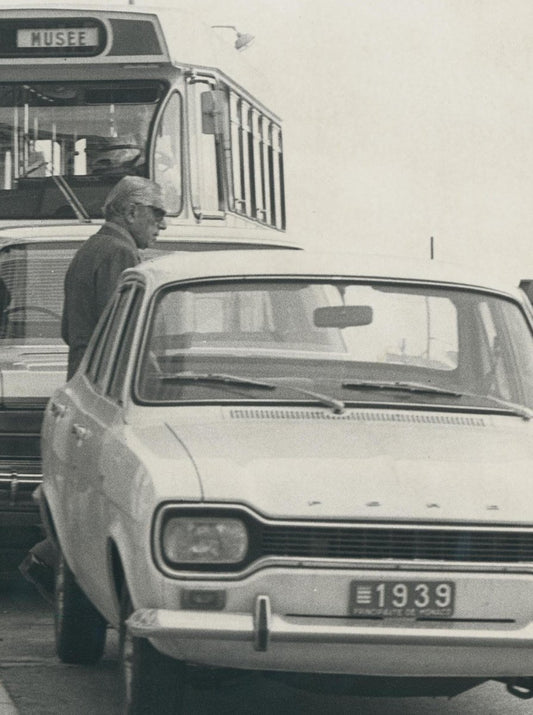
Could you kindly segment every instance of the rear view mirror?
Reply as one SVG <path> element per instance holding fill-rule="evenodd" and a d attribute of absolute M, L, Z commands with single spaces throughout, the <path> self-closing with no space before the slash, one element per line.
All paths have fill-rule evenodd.
<path fill-rule="evenodd" d="M 368 325 L 372 323 L 373 317 L 373 310 L 371 306 L 359 305 L 343 305 L 339 306 L 331 306 L 318 308 L 314 310 L 314 324 L 318 327 L 331 327 L 342 328 Z"/>

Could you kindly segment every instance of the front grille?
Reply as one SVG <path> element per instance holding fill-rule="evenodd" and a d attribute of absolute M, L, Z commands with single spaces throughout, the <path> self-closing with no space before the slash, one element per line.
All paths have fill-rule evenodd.
<path fill-rule="evenodd" d="M 533 532 L 519 531 L 453 529 L 399 528 L 384 527 L 372 528 L 361 526 L 341 528 L 337 527 L 326 527 L 266 525 L 261 527 L 260 548 L 262 557 L 275 556 L 338 559 L 399 560 L 422 560 L 452 562 L 488 562 L 511 563 L 533 561 Z"/>

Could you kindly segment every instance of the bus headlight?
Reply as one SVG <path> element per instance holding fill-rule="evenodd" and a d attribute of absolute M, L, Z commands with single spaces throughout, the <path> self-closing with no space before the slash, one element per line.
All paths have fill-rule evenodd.
<path fill-rule="evenodd" d="M 230 564 L 237 563 L 243 560 L 247 552 L 248 546 L 248 533 L 245 525 L 241 520 L 233 518 L 174 516 L 167 520 L 162 529 L 161 541 L 163 558 L 174 564 Z"/>

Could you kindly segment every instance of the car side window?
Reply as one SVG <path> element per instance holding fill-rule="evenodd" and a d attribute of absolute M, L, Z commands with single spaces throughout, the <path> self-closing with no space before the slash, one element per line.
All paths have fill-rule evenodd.
<path fill-rule="evenodd" d="M 482 348 L 481 353 L 484 378 L 484 388 L 488 394 L 508 399 L 512 399 L 512 391 L 508 377 L 509 373 L 505 364 L 508 359 L 508 351 L 504 337 L 496 322 L 496 317 L 491 311 L 490 305 L 483 301 L 480 305 L 480 313 L 482 332 Z"/>
<path fill-rule="evenodd" d="M 101 357 L 106 335 L 108 331 L 116 304 L 116 300 L 112 300 L 114 301 L 107 307 L 101 320 L 97 325 L 95 330 L 96 338 L 89 349 L 86 373 L 89 380 L 94 383 L 96 379 L 96 375 L 101 361 Z"/>
<path fill-rule="evenodd" d="M 94 353 L 89 376 L 98 391 L 102 391 L 105 385 L 105 381 L 109 366 L 114 346 L 116 344 L 124 316 L 130 303 L 133 289 L 133 285 L 126 285 L 121 288 L 109 318 L 106 327 L 100 335 L 97 346 Z"/>
<path fill-rule="evenodd" d="M 137 324 L 144 291 L 139 287 L 135 289 L 132 301 L 129 305 L 125 316 L 123 332 L 119 340 L 119 345 L 111 374 L 111 378 L 107 393 L 110 398 L 120 403 L 126 374 L 127 367 L 136 326 Z"/>

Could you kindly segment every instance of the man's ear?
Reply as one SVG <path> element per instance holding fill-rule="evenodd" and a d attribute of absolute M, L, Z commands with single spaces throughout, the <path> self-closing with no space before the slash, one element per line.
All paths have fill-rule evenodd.
<path fill-rule="evenodd" d="M 132 203 L 127 208 L 124 213 L 124 216 L 127 223 L 129 225 L 135 221 L 136 219 L 137 205 Z"/>

